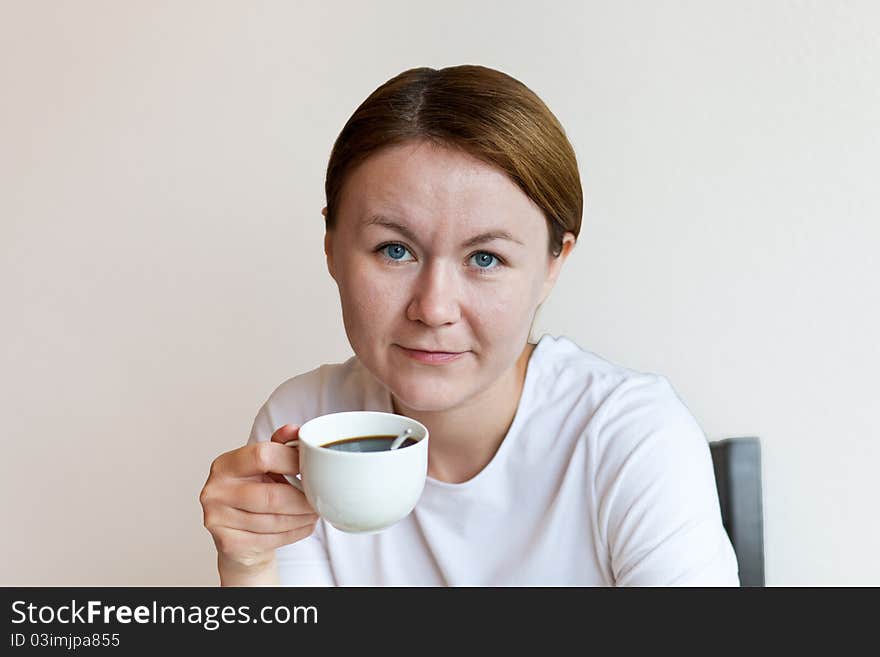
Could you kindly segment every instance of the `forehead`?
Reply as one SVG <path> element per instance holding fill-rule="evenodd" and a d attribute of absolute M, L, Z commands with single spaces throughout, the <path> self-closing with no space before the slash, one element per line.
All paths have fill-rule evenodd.
<path fill-rule="evenodd" d="M 360 223 L 377 213 L 399 217 L 417 226 L 441 226 L 446 230 L 505 229 L 518 232 L 525 237 L 539 234 L 542 228 L 546 230 L 543 212 L 504 172 L 466 153 L 424 142 L 417 142 L 386 148 L 371 156 L 351 172 L 344 186 L 340 200 L 340 216 L 350 216 Z"/>

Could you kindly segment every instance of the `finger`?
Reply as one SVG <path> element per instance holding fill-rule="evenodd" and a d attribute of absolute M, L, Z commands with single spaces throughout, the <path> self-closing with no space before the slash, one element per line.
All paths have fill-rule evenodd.
<path fill-rule="evenodd" d="M 299 459 L 298 450 L 290 448 L 276 442 L 266 441 L 246 445 L 221 455 L 211 464 L 211 477 L 224 477 L 243 478 L 268 473 L 276 473 L 294 475 L 299 474 Z"/>
<path fill-rule="evenodd" d="M 219 501 L 226 506 L 253 513 L 265 513 L 295 515 L 315 512 L 307 500 L 304 494 L 288 483 L 268 483 L 243 481 L 224 488 Z"/>
<path fill-rule="evenodd" d="M 315 523 L 309 523 L 308 525 L 284 532 L 275 534 L 251 534 L 251 536 L 257 537 L 257 542 L 263 549 L 268 550 L 275 549 L 299 541 L 312 535 L 315 529 Z"/>
<path fill-rule="evenodd" d="M 270 441 L 284 444 L 293 440 L 298 440 L 299 434 L 299 425 L 287 424 L 278 428 L 273 434 Z M 282 474 L 270 473 L 266 476 L 279 483 L 289 483 Z M 298 461 L 299 452 L 296 448 L 297 458 L 297 471 L 299 470 Z"/>
<path fill-rule="evenodd" d="M 289 424 L 285 424 L 277 429 L 273 434 L 271 438 L 271 442 L 279 443 L 283 444 L 290 441 L 298 439 L 299 429 L 299 425 Z"/>
<path fill-rule="evenodd" d="M 253 513 L 230 507 L 223 507 L 210 517 L 206 517 L 205 525 L 212 527 L 222 527 L 262 534 L 270 534 L 283 533 L 314 524 L 318 518 L 316 513 L 285 514 Z"/>
<path fill-rule="evenodd" d="M 272 534 L 263 534 L 234 529 L 223 528 L 214 534 L 214 540 L 218 551 L 228 554 L 255 553 L 264 553 L 295 542 L 311 536 L 316 526 L 312 523 L 301 527 L 284 532 Z"/>

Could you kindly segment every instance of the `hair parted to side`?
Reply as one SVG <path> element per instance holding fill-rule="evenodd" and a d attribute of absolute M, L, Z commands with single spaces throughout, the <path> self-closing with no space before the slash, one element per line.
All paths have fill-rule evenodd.
<path fill-rule="evenodd" d="M 578 237 L 582 219 L 583 195 L 575 153 L 560 123 L 539 97 L 521 82 L 497 70 L 477 65 L 462 65 L 440 69 L 421 67 L 404 71 L 378 87 L 353 113 L 336 139 L 329 160 L 325 184 L 327 230 L 334 228 L 341 191 L 347 176 L 356 166 L 381 149 L 411 141 L 426 141 L 439 146 L 458 149 L 504 172 L 544 212 L 550 233 L 549 248 L 552 255 L 560 255 L 563 234 L 568 230 Z"/>

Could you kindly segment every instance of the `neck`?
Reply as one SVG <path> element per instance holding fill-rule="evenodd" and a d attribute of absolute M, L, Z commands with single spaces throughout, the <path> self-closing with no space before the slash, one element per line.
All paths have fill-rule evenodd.
<path fill-rule="evenodd" d="M 507 433 L 516 413 L 523 388 L 528 362 L 535 345 L 528 342 L 516 363 L 492 386 L 470 400 L 453 409 L 441 411 L 416 411 L 403 407 L 392 397 L 394 412 L 413 418 L 426 426 L 430 435 L 428 475 L 435 479 L 451 483 L 461 483 L 470 479 L 477 474 L 491 461 Z"/>

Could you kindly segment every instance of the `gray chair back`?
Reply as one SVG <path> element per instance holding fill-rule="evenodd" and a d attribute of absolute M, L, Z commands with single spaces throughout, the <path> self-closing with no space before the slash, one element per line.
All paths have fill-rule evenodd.
<path fill-rule="evenodd" d="M 760 443 L 757 437 L 736 437 L 710 442 L 710 446 L 723 523 L 733 546 L 739 565 L 741 587 L 765 587 L 764 574 L 763 520 Z"/>

